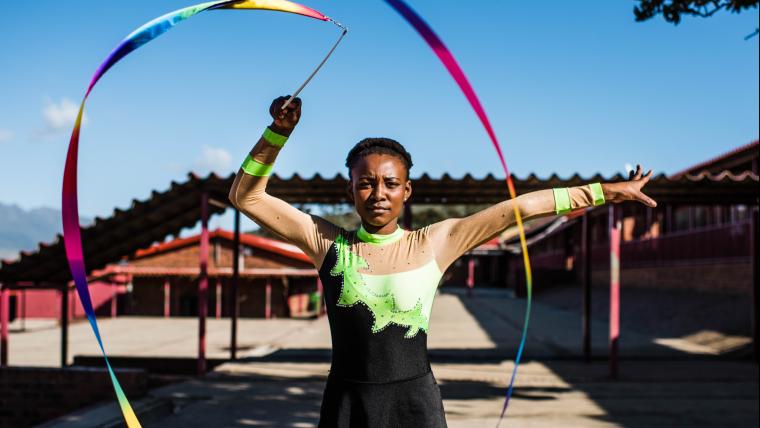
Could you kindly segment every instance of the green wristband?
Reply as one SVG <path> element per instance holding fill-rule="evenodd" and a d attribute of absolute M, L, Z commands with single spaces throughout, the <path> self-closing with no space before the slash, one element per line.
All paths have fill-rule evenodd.
<path fill-rule="evenodd" d="M 264 132 L 262 136 L 268 143 L 274 146 L 278 147 L 282 147 L 288 139 L 288 137 L 279 134 L 274 132 L 268 126 Z"/>
<path fill-rule="evenodd" d="M 567 213 L 571 211 L 572 207 L 568 188 L 554 188 L 553 191 L 555 203 L 555 214 L 559 215 Z"/>
<path fill-rule="evenodd" d="M 605 202 L 604 194 L 600 183 L 593 183 L 589 185 L 594 200 L 593 201 L 594 206 L 603 205 Z"/>
<path fill-rule="evenodd" d="M 254 176 L 269 176 L 272 169 L 272 165 L 267 165 L 257 161 L 252 158 L 249 154 L 246 158 L 241 166 L 241 168 L 246 174 Z"/>

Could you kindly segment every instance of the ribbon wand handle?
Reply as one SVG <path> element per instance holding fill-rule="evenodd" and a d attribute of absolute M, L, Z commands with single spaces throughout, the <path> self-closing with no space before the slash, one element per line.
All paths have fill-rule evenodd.
<path fill-rule="evenodd" d="M 348 29 L 336 23 L 336 25 L 339 25 L 343 30 L 340 36 L 324 58 L 317 66 L 309 76 L 293 94 L 283 105 L 280 110 L 286 109 L 289 104 L 296 98 L 305 87 L 313 78 L 325 63 L 337 47 L 338 45 L 347 33 Z"/>

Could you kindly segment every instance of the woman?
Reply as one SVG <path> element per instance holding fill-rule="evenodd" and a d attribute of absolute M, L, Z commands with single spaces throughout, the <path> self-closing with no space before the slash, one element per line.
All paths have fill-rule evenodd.
<path fill-rule="evenodd" d="M 358 231 L 347 231 L 317 216 L 307 214 L 266 193 L 267 179 L 277 155 L 300 119 L 301 101 L 297 98 L 284 110 L 280 109 L 287 97 L 280 97 L 273 101 L 269 111 L 274 120 L 241 166 L 230 191 L 230 199 L 237 208 L 259 224 L 301 248 L 313 260 L 323 283 L 333 345 L 332 364 L 322 402 L 319 427 L 445 427 L 446 423 L 439 390 L 430 368 L 426 344 L 429 317 L 438 283 L 448 266 L 464 253 L 497 235 L 515 222 L 513 204 L 517 203 L 523 219 L 555 214 L 612 201 L 637 200 L 653 207 L 656 203 L 639 190 L 651 178 L 651 171 L 643 177 L 640 167 L 629 181 L 536 191 L 497 204 L 465 218 L 452 218 L 412 231 L 403 230 L 396 224 L 404 203 L 413 193 L 408 171 L 412 166 L 411 157 L 399 143 L 385 138 L 364 139 L 349 152 L 346 163 L 349 173 L 348 195 L 362 221 Z"/>

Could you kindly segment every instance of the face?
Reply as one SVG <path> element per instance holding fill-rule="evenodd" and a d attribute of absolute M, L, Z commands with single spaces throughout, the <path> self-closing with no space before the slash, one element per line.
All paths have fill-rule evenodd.
<path fill-rule="evenodd" d="M 408 179 L 406 170 L 402 161 L 395 156 L 383 154 L 370 154 L 361 159 L 356 163 L 351 171 L 351 177 L 348 190 L 350 199 L 354 204 L 357 212 L 366 226 L 367 224 L 377 227 L 382 227 L 391 223 L 395 224 L 403 208 L 404 201 L 411 196 L 411 183 Z"/>

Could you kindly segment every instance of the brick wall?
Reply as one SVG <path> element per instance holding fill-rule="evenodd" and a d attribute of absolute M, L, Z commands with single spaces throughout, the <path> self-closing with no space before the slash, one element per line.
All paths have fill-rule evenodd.
<path fill-rule="evenodd" d="M 0 426 L 20 428 L 33 426 L 103 400 L 116 400 L 106 369 L 72 367 L 63 369 L 57 368 L 37 368 L 11 367 L 0 369 Z M 148 393 L 148 376 L 144 370 L 117 370 L 117 376 L 127 396 L 131 401 Z"/>
<path fill-rule="evenodd" d="M 169 268 L 176 267 L 195 267 L 199 265 L 199 246 L 194 244 L 186 247 L 130 261 L 131 265 L 138 266 L 165 267 Z M 282 267 L 305 268 L 314 268 L 313 264 L 297 260 L 264 250 L 254 249 L 251 255 L 244 255 L 243 266 L 247 268 L 277 268 Z M 233 243 L 228 241 L 215 239 L 210 243 L 209 256 L 209 268 L 220 267 L 232 267 Z"/>
<path fill-rule="evenodd" d="M 620 275 L 621 287 L 661 288 L 675 290 L 705 291 L 732 294 L 749 293 L 752 285 L 752 266 L 748 262 L 738 264 L 716 264 L 685 266 L 651 267 L 637 268 L 622 268 Z M 593 270 L 592 275 L 593 286 L 609 286 L 610 277 L 609 270 Z"/>

